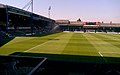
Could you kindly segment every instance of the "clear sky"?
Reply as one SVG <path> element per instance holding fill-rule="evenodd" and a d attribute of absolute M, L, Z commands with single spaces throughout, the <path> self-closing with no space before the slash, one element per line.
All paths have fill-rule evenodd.
<path fill-rule="evenodd" d="M 120 23 L 120 0 L 34 0 L 34 13 L 44 16 L 48 17 L 48 9 L 50 5 L 51 7 L 51 18 L 56 20 L 57 19 L 62 19 L 75 20 L 75 21 L 79 18 L 81 18 L 82 21 L 98 21 L 102 22 L 100 21 L 108 22 L 112 21 L 115 22 Z M 22 8 L 31 0 L 0 0 L 1 5 L 2 4 L 5 4 L 20 8 Z"/>

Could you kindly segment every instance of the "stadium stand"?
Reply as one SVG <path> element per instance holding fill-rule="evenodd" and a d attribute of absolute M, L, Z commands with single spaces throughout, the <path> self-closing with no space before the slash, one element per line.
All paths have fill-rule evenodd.
<path fill-rule="evenodd" d="M 0 5 L 0 31 L 3 31 L 12 35 L 25 35 L 36 34 L 41 33 L 39 34 L 43 33 L 47 33 L 52 32 L 53 28 L 57 25 L 55 25 L 55 21 L 52 19 L 44 17 L 40 15 L 37 15 L 37 14 L 26 11 L 12 6 L 1 4 Z"/>
<path fill-rule="evenodd" d="M 7 38 L 8 38 L 12 36 L 23 36 L 35 34 L 43 34 L 52 32 L 63 31 L 70 31 L 75 32 L 73 31 L 92 32 L 115 32 L 119 33 L 120 31 L 120 24 L 113 23 L 109 23 L 91 22 L 86 22 L 78 21 L 60 20 L 56 20 L 56 21 L 49 18 L 44 17 L 27 11 L 14 7 L 6 5 L 0 4 L 0 39 Z M 46 58 L 42 57 L 31 57 L 19 56 L 15 56 L 9 55 L 11 56 L 0 56 L 0 75 L 120 75 L 120 68 L 119 70 L 120 64 L 118 63 L 109 63 L 101 62 L 97 63 L 91 62 L 78 62 L 68 61 L 50 60 Z M 89 56 L 92 60 L 95 56 Z M 60 40 L 58 39 L 47 39 L 50 40 Z M 88 56 L 83 56 L 83 58 L 88 57 Z M 19 53 L 22 54 L 26 54 L 24 53 Z M 120 58 L 116 58 L 117 60 Z M 73 56 L 74 55 L 70 56 L 73 57 Z"/>
<path fill-rule="evenodd" d="M 99 32 L 107 32 L 105 33 L 110 32 L 114 32 L 119 33 L 120 31 L 120 23 L 108 23 L 94 22 L 88 22 L 76 21 L 62 20 L 56 20 L 56 25 L 57 23 L 60 27 L 61 31 L 75 31 L 90 32 L 96 32 L 94 33 Z"/>

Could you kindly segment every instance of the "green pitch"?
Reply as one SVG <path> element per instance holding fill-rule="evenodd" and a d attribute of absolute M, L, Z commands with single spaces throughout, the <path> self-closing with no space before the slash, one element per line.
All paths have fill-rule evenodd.
<path fill-rule="evenodd" d="M 120 35 L 118 34 L 114 34 L 96 33 L 76 33 L 72 32 L 66 33 L 62 32 L 64 33 L 59 33 L 46 36 L 40 37 L 17 37 L 12 40 L 6 44 L 1 47 L 0 48 L 0 54 L 3 55 L 9 55 L 13 54 L 27 56 L 37 56 L 48 57 L 50 59 L 61 60 L 78 61 L 96 62 L 120 62 Z"/>

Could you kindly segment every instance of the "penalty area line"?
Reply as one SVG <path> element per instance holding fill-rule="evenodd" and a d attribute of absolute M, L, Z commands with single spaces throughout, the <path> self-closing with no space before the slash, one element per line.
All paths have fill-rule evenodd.
<path fill-rule="evenodd" d="M 44 45 L 54 40 L 50 40 L 48 41 L 47 41 L 41 44 L 35 46 L 23 52 L 27 52 L 31 50 Z M 52 39 L 58 39 L 59 35 L 58 37 Z"/>
<path fill-rule="evenodd" d="M 36 46 L 29 49 L 23 52 L 27 52 L 38 47 L 45 45 L 45 44 L 51 42 L 49 41 L 47 42 L 45 42 Z"/>
<path fill-rule="evenodd" d="M 27 50 L 26 50 L 22 52 L 27 52 L 31 50 L 41 46 L 45 44 L 50 42 L 51 41 L 46 41 L 48 42 L 45 42 L 41 44 L 35 46 Z M 19 56 L 23 53 L 18 53 L 20 54 L 16 54 Z"/>

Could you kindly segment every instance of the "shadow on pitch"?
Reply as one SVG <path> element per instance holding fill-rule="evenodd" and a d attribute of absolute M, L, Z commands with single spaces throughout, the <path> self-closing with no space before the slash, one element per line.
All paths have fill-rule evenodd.
<path fill-rule="evenodd" d="M 119 72 L 120 74 L 120 58 L 110 57 L 103 57 L 105 58 L 98 56 L 91 56 L 77 55 L 73 55 L 57 54 L 53 54 L 37 53 L 30 53 L 20 52 L 16 52 L 9 55 L 26 56 L 40 57 L 44 57 L 48 58 L 48 61 L 46 65 L 44 75 L 68 75 L 72 74 L 75 75 L 73 74 L 77 75 L 75 74 L 80 75 L 120 75 Z"/>
<path fill-rule="evenodd" d="M 60 61 L 58 60 L 63 61 L 77 62 L 81 62 L 94 63 L 120 63 L 120 58 L 118 57 L 106 57 L 96 56 L 92 56 L 78 55 L 74 55 L 60 54 L 51 54 L 39 53 L 35 53 L 21 52 L 16 52 L 12 54 L 9 55 L 15 55 L 24 56 L 28 56 L 41 57 L 47 57 L 49 61 L 50 60 L 56 60 Z"/>
<path fill-rule="evenodd" d="M 0 39 L 0 47 L 6 44 L 15 38 L 3 38 L 5 39 Z"/>
<path fill-rule="evenodd" d="M 6 44 L 15 38 L 16 37 L 11 37 L 13 38 L 6 38 L 0 39 L 0 47 Z M 23 37 L 39 37 L 46 36 L 54 34 L 58 34 L 56 33 L 45 33 L 43 34 L 37 34 L 25 36 Z M 60 40 L 58 39 L 47 39 L 50 40 Z"/>

